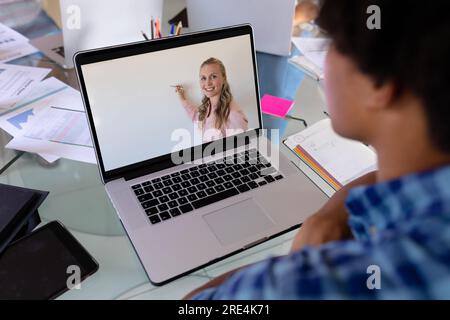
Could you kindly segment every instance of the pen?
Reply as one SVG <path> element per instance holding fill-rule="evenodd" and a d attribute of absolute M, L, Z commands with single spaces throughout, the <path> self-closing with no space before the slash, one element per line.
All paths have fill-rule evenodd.
<path fill-rule="evenodd" d="M 153 16 L 152 19 L 150 21 L 151 26 L 150 27 L 152 39 L 155 39 L 155 33 L 153 29 L 153 25 L 154 21 L 153 20 Z"/>
<path fill-rule="evenodd" d="M 177 24 L 175 35 L 180 35 L 181 31 L 181 30 L 183 26 L 181 21 L 179 21 L 178 26 Z"/>
<path fill-rule="evenodd" d="M 145 40 L 149 41 L 149 39 L 147 35 L 142 31 L 141 32 L 142 34 L 145 39 Z"/>
<path fill-rule="evenodd" d="M 174 35 L 175 33 L 175 24 L 172 23 L 171 26 L 170 31 L 170 35 Z"/>

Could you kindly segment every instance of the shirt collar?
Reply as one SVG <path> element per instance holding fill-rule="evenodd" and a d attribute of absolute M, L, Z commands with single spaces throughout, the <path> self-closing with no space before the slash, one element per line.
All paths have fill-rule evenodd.
<path fill-rule="evenodd" d="M 387 229 L 394 228 L 401 222 L 426 214 L 450 214 L 450 165 L 425 172 L 404 176 L 398 179 L 392 180 L 369 186 L 364 186 L 355 188 L 350 191 L 346 201 L 346 205 L 349 212 L 349 223 L 355 237 L 360 239 L 368 238 L 376 231 Z"/>

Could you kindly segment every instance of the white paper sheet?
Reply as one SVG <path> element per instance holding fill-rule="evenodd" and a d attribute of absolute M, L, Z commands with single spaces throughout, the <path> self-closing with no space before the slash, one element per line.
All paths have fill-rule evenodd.
<path fill-rule="evenodd" d="M 3 63 L 15 60 L 35 53 L 39 50 L 33 46 L 27 42 L 26 42 L 10 48 L 4 49 L 3 50 L 0 46 L 0 63 Z"/>
<path fill-rule="evenodd" d="M 0 47 L 1 49 L 5 49 L 17 46 L 18 45 L 28 42 L 28 39 L 19 33 L 5 25 L 1 23 L 0 24 Z"/>
<path fill-rule="evenodd" d="M 0 64 L 0 115 L 6 112 L 13 107 L 28 95 L 35 85 L 36 85 L 50 73 L 51 69 L 45 68 L 28 67 L 9 64 Z"/>
<path fill-rule="evenodd" d="M 284 143 L 291 149 L 300 146 L 318 163 L 340 183 L 344 185 L 361 176 L 376 169 L 377 167 L 377 159 L 374 151 L 360 142 L 343 138 L 336 134 L 332 128 L 330 119 L 324 119 L 303 131 L 289 137 Z"/>
<path fill-rule="evenodd" d="M 311 72 L 314 72 L 314 76 L 319 79 L 323 79 L 323 71 L 325 63 L 326 56 L 328 51 L 330 40 L 323 38 L 313 38 L 293 37 L 292 41 L 299 50 L 303 55 L 299 57 L 295 57 L 290 61 L 306 69 Z"/>

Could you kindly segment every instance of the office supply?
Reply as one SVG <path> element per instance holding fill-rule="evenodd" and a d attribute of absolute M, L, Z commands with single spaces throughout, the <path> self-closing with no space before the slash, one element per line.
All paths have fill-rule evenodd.
<path fill-rule="evenodd" d="M 12 242 L 24 236 L 37 226 L 40 222 L 38 209 L 49 193 L 47 192 L 35 190 L 0 184 L 0 257 L 6 247 Z"/>
<path fill-rule="evenodd" d="M 143 36 L 145 40 L 149 41 L 149 39 L 147 35 L 142 31 L 141 30 L 142 36 Z"/>
<path fill-rule="evenodd" d="M 154 28 L 154 20 L 152 16 L 151 21 L 151 39 L 155 39 Z"/>
<path fill-rule="evenodd" d="M 64 60 L 59 59 L 54 60 L 59 64 L 65 68 L 73 68 L 73 56 L 77 51 L 134 42 L 142 41 L 141 30 L 148 30 L 149 16 L 162 16 L 163 6 L 163 0 L 141 1 L 143 0 L 109 0 L 107 5 L 102 1 L 76 0 L 60 0 L 60 7 L 62 26 L 62 31 L 63 45 L 55 43 L 55 46 L 46 50 L 46 53 L 56 49 L 59 53 L 62 46 L 64 54 Z M 82 13 L 82 17 L 78 20 L 74 20 L 73 12 L 69 9 L 76 5 Z M 114 19 L 114 23 L 110 22 Z"/>
<path fill-rule="evenodd" d="M 175 35 L 175 24 L 172 23 L 170 26 L 170 33 L 171 37 L 173 35 Z"/>
<path fill-rule="evenodd" d="M 7 64 L 0 64 L 0 116 L 9 110 L 29 93 L 37 83 L 47 76 L 51 69 L 44 68 L 30 67 Z"/>
<path fill-rule="evenodd" d="M 159 18 L 156 18 L 155 23 L 155 30 L 156 38 L 160 38 L 162 37 L 161 30 L 161 24 Z"/>
<path fill-rule="evenodd" d="M 276 1 L 270 0 L 233 0 L 221 1 L 199 0 L 187 0 L 187 11 L 190 30 L 195 32 L 208 29 L 225 27 L 240 24 L 251 24 L 254 29 L 256 50 L 259 51 L 277 55 L 286 56 L 290 56 L 291 46 L 292 26 L 294 15 L 296 0 L 280 0 Z M 269 21 L 277 21 L 273 24 Z"/>
<path fill-rule="evenodd" d="M 262 111 L 263 113 L 283 118 L 287 115 L 292 108 L 294 104 L 294 101 L 284 99 L 266 94 L 267 95 L 264 95 L 261 101 L 261 105 Z"/>
<path fill-rule="evenodd" d="M 179 23 L 177 25 L 175 34 L 178 35 L 182 34 L 181 33 L 181 31 L 183 27 L 183 25 L 181 21 L 179 21 Z"/>
<path fill-rule="evenodd" d="M 19 33 L 5 25 L 1 23 L 0 24 L 0 49 L 9 49 L 28 42 L 28 39 Z"/>
<path fill-rule="evenodd" d="M 16 46 L 5 49 L 0 48 L 0 63 L 4 63 L 18 59 L 35 53 L 39 50 L 30 44 L 31 43 L 26 42 L 28 43 L 23 43 Z"/>
<path fill-rule="evenodd" d="M 376 170 L 377 166 L 377 161 L 375 152 L 370 148 L 359 142 L 343 138 L 339 136 L 333 131 L 330 119 L 324 119 L 305 130 L 289 137 L 284 141 L 285 145 L 289 148 L 317 174 L 330 185 L 333 189 L 338 190 L 348 183 L 369 172 Z"/>
<path fill-rule="evenodd" d="M 324 69 L 325 59 L 328 51 L 329 41 L 328 39 L 320 38 L 313 38 L 293 37 L 292 40 L 294 44 L 300 51 L 302 55 L 293 57 L 288 61 L 295 65 L 303 70 L 303 71 L 316 80 L 322 80 L 324 77 Z"/>
<path fill-rule="evenodd" d="M 10 245 L 0 257 L 0 282 L 2 286 L 0 290 L 0 299 L 21 300 L 42 300 L 53 299 L 70 289 L 75 288 L 82 281 L 97 271 L 99 266 L 95 259 L 90 254 L 60 222 L 52 221 Z M 79 282 L 70 281 L 70 275 L 76 275 L 78 271 Z"/>
<path fill-rule="evenodd" d="M 20 134 L 16 135 L 5 147 L 7 148 L 41 154 L 49 154 L 58 157 L 96 164 L 95 156 L 84 111 L 67 109 L 63 107 L 50 106 L 41 111 L 26 124 Z M 52 162 L 51 159 L 44 157 L 48 162 Z"/>
<path fill-rule="evenodd" d="M 106 190 L 153 284 L 163 284 L 181 275 L 267 240 L 298 225 L 326 201 L 326 196 L 317 190 L 284 155 L 269 151 L 276 147 L 263 135 L 260 107 L 252 27 L 246 25 L 162 39 L 149 46 L 145 43 L 103 49 L 100 60 L 97 50 L 78 53 L 75 57 L 76 70 L 88 117 L 102 180 Z M 240 133 L 233 131 L 212 139 L 195 140 L 199 127 L 197 121 L 188 116 L 171 85 L 175 83 L 183 83 L 195 105 L 200 105 L 202 95 L 198 80 L 200 66 L 207 57 L 216 57 L 224 62 L 234 98 L 247 116 L 248 126 Z M 181 131 L 187 139 L 181 144 L 176 136 Z M 207 152 L 210 148 L 216 148 L 213 156 Z M 120 91 L 120 95 L 111 95 L 111 90 Z M 167 65 L 171 66 L 171 72 L 167 72 Z M 259 149 L 263 144 L 268 150 Z M 235 137 L 238 143 L 231 143 Z M 176 158 L 182 153 L 183 159 Z"/>

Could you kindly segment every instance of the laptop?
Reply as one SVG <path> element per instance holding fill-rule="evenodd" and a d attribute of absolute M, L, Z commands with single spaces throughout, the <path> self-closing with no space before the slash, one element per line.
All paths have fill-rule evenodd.
<path fill-rule="evenodd" d="M 307 179 L 295 165 L 277 151 L 278 144 L 272 144 L 264 133 L 260 108 L 257 69 L 252 27 L 248 25 L 234 27 L 76 53 L 74 61 L 96 153 L 101 177 L 108 195 L 152 283 L 161 285 L 298 227 L 308 216 L 316 211 L 328 198 Z M 202 85 L 223 71 L 199 67 L 211 58 L 221 61 L 226 71 L 226 80 L 233 98 L 229 105 L 234 114 L 224 124 L 240 123 L 242 128 L 232 128 L 216 135 L 204 136 L 207 123 L 199 121 L 200 107 L 205 98 L 213 100 L 215 96 L 206 96 L 222 84 L 213 82 Z M 176 91 L 183 85 L 184 100 Z M 188 99 L 192 101 L 189 108 L 183 102 Z M 209 119 L 212 109 L 204 113 Z"/>
<path fill-rule="evenodd" d="M 296 0 L 279 0 L 275 1 L 271 0 L 226 0 L 221 1 L 199 0 L 186 0 L 189 25 L 190 31 L 198 31 L 247 23 L 251 24 L 254 29 L 256 50 L 258 51 L 281 56 L 286 56 L 290 55 L 291 47 L 291 41 Z"/>
<path fill-rule="evenodd" d="M 120 0 L 59 0 L 61 19 L 62 33 L 47 35 L 30 41 L 31 43 L 48 57 L 63 67 L 68 69 L 73 68 L 73 55 L 78 51 L 134 42 L 142 40 L 142 30 L 150 35 L 150 23 L 152 16 L 161 17 L 163 10 L 163 0 L 130 0 L 126 1 Z"/>

